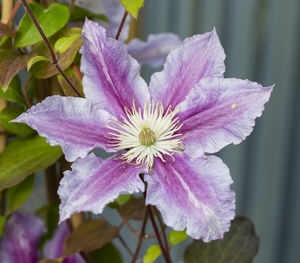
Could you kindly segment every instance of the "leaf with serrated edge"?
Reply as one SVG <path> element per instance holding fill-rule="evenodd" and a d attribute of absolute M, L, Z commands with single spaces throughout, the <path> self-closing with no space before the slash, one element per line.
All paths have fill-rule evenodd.
<path fill-rule="evenodd" d="M 258 251 L 259 243 L 259 239 L 255 233 L 254 227 L 251 221 L 245 217 L 239 217 L 241 216 L 235 218 L 228 233 L 225 233 L 223 240 L 216 240 L 209 243 L 205 243 L 200 240 L 194 240 L 187 248 L 184 255 L 184 263 L 198 263 L 200 259 L 208 263 L 251 263 Z"/>
<path fill-rule="evenodd" d="M 188 236 L 185 231 L 174 231 L 174 230 L 170 232 L 168 238 L 169 242 L 173 245 L 177 244 L 187 239 L 188 237 Z"/>
<path fill-rule="evenodd" d="M 62 154 L 62 149 L 58 146 L 50 146 L 44 138 L 35 135 L 25 138 L 20 138 L 16 139 L 10 143 L 0 155 L 0 190 L 16 185 L 25 179 L 29 175 L 36 172 L 44 169 L 56 162 Z"/>
<path fill-rule="evenodd" d="M 68 257 L 78 252 L 83 251 L 91 251 L 100 248 L 109 242 L 118 235 L 119 231 L 118 227 L 110 226 L 104 221 L 98 220 L 92 220 L 83 223 L 69 235 L 65 242 L 63 253 L 63 257 Z"/>
<path fill-rule="evenodd" d="M 143 198 L 132 198 L 126 203 L 118 208 L 119 212 L 124 219 L 129 220 L 131 219 L 136 220 L 142 220 L 143 218 L 144 213 L 145 209 L 145 203 Z"/>
<path fill-rule="evenodd" d="M 50 5 L 48 9 L 46 9 L 40 4 L 36 2 L 31 2 L 29 5 L 37 20 L 39 24 L 45 33 L 46 37 L 52 36 L 66 25 L 70 16 L 69 9 L 64 5 L 56 3 Z M 20 22 L 14 44 L 14 47 L 23 47 L 32 45 L 42 41 L 42 37 L 36 28 L 28 14 L 26 13 Z"/>
<path fill-rule="evenodd" d="M 149 247 L 146 253 L 143 258 L 143 263 L 151 263 L 153 262 L 160 256 L 161 252 L 161 248 L 157 245 L 153 245 Z"/>
<path fill-rule="evenodd" d="M 9 215 L 18 209 L 30 196 L 33 190 L 34 186 L 34 175 L 31 175 L 19 184 L 10 188 L 7 189 L 6 200 L 6 204 L 5 215 L 7 216 Z"/>
<path fill-rule="evenodd" d="M 144 0 L 121 0 L 121 3 L 128 12 L 136 19 L 137 19 L 138 15 L 138 13 L 140 9 L 143 5 L 144 4 Z"/>

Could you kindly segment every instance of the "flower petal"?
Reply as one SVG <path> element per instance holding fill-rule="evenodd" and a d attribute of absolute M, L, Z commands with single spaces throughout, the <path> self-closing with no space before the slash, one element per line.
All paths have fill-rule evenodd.
<path fill-rule="evenodd" d="M 162 66 L 165 61 L 167 56 L 171 50 L 178 48 L 182 44 L 182 40 L 176 35 L 171 33 L 160 33 L 162 34 L 152 35 L 150 34 L 148 37 L 147 42 L 142 41 L 138 39 L 131 40 L 127 46 L 127 49 L 130 55 L 134 57 L 141 65 L 148 65 L 152 67 L 158 67 Z"/>
<path fill-rule="evenodd" d="M 216 239 L 222 238 L 224 233 L 229 230 L 231 220 L 234 218 L 235 200 L 235 194 L 230 188 L 232 181 L 228 168 L 218 157 L 212 156 L 199 158 L 192 161 L 184 155 L 177 154 L 173 156 L 176 158 L 175 162 L 170 158 L 164 163 L 159 159 L 156 160 L 154 174 L 146 175 L 145 179 L 148 183 L 148 187 L 146 203 L 156 206 L 161 213 L 164 221 L 167 225 L 179 231 L 186 229 L 187 234 L 196 239 L 201 239 L 206 242 Z"/>
<path fill-rule="evenodd" d="M 66 238 L 70 233 L 70 231 L 66 222 L 64 222 L 58 226 L 52 239 L 46 243 L 43 250 L 44 252 L 44 257 L 48 259 L 56 259 L 62 257 L 63 247 Z M 85 261 L 81 256 L 80 254 L 76 254 L 72 256 L 67 258 L 66 258 L 61 262 L 63 263 L 85 263 Z"/>
<path fill-rule="evenodd" d="M 82 31 L 83 35 L 84 43 L 81 49 L 82 56 L 81 63 L 81 70 L 84 74 L 83 81 L 84 92 L 87 98 L 93 102 L 100 103 L 101 107 L 117 116 L 124 113 L 124 106 L 131 108 L 134 99 L 137 106 L 144 106 L 144 102 L 149 100 L 149 93 L 145 81 L 139 76 L 140 66 L 133 58 L 128 55 L 126 47 L 124 44 L 111 38 L 107 38 L 105 29 L 94 22 L 86 20 Z"/>
<path fill-rule="evenodd" d="M 43 102 L 31 108 L 25 113 L 19 116 L 14 122 L 22 122 L 27 124 L 38 131 L 41 136 L 46 137 L 48 142 L 52 145 L 60 145 L 62 148 L 68 161 L 74 161 L 79 157 L 84 158 L 94 147 L 100 147 L 109 150 L 106 146 L 107 138 L 105 138 L 106 130 L 103 124 L 110 122 L 109 119 L 114 118 L 109 113 L 98 108 L 98 106 L 91 104 L 88 100 L 81 98 L 56 96 L 47 97 Z"/>
<path fill-rule="evenodd" d="M 190 93 L 184 102 L 179 105 L 181 111 L 178 115 L 183 125 L 179 133 L 188 134 L 184 141 L 185 149 L 188 154 L 193 157 L 200 156 L 204 152 L 213 153 L 218 151 L 225 146 L 231 143 L 238 144 L 248 136 L 251 132 L 255 123 L 255 119 L 261 115 L 264 109 L 264 105 L 269 99 L 273 87 L 264 87 L 257 83 L 246 80 L 207 78 L 202 80 Z"/>
<path fill-rule="evenodd" d="M 42 220 L 31 214 L 23 215 L 17 212 L 11 216 L 5 227 L 4 231 L 6 236 L 2 238 L 0 244 L 0 262 L 7 263 L 30 263 L 37 262 L 39 257 L 38 250 L 38 244 L 41 236 L 45 230 L 44 222 Z"/>
<path fill-rule="evenodd" d="M 205 77 L 222 77 L 225 70 L 224 60 L 225 56 L 224 51 L 221 45 L 215 30 L 211 32 L 200 35 L 196 35 L 190 38 L 185 39 L 181 47 L 172 51 L 167 58 L 163 71 L 154 74 L 151 78 L 149 89 L 152 98 L 162 101 L 164 106 L 167 107 L 171 105 L 175 107 L 184 100 L 191 90 L 199 80 Z"/>
<path fill-rule="evenodd" d="M 60 222 L 70 217 L 74 212 L 90 211 L 96 214 L 102 213 L 102 211 L 106 205 L 114 200 L 122 193 L 130 193 L 139 192 L 144 190 L 144 185 L 139 177 L 140 169 L 138 169 L 133 165 L 125 163 L 119 159 L 120 156 L 115 157 L 105 160 L 97 157 L 92 153 L 85 158 L 77 160 L 72 166 L 72 171 L 66 171 L 63 178 L 60 183 L 58 193 L 61 199 L 60 212 Z"/>

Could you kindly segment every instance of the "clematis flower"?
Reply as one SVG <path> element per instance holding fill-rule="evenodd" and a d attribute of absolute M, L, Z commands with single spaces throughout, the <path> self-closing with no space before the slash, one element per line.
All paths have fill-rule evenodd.
<path fill-rule="evenodd" d="M 38 245 L 41 237 L 46 229 L 43 221 L 37 217 L 31 214 L 23 215 L 16 211 L 11 217 L 5 227 L 4 232 L 5 236 L 0 241 L 0 262 L 5 263 L 37 263 L 40 257 L 38 250 Z M 52 239 L 46 243 L 43 251 L 44 253 L 44 257 L 50 259 L 56 259 L 62 257 L 63 244 L 68 234 L 70 233 L 66 223 L 64 221 L 57 229 Z M 85 263 L 84 259 L 78 254 L 73 255 L 73 256 L 66 258 L 61 261 L 63 263 Z"/>
<path fill-rule="evenodd" d="M 204 154 L 213 153 L 231 143 L 238 144 L 252 131 L 256 117 L 261 115 L 272 89 L 247 80 L 227 79 L 223 78 L 225 54 L 215 31 L 187 38 L 179 48 L 172 51 L 169 55 L 162 71 L 154 74 L 150 81 L 149 88 L 139 74 L 140 66 L 127 52 L 126 46 L 122 43 L 106 36 L 105 29 L 93 22 L 86 20 L 83 30 L 84 43 L 82 49 L 81 70 L 84 74 L 83 83 L 85 98 L 53 96 L 46 99 L 18 117 L 15 121 L 26 123 L 33 128 L 52 145 L 61 145 L 67 160 L 73 162 L 72 171 L 66 171 L 60 185 L 58 192 L 61 199 L 60 212 L 60 221 L 64 220 L 76 212 L 91 211 L 97 214 L 102 212 L 106 204 L 117 198 L 119 194 L 140 192 L 146 190 L 138 174 L 145 173 L 144 179 L 149 184 L 145 204 L 157 206 L 165 223 L 176 230 L 186 230 L 187 234 L 194 238 L 206 241 L 222 238 L 224 233 L 229 230 L 230 223 L 234 216 L 235 204 L 235 194 L 230 188 L 232 181 L 228 167 L 218 157 Z M 116 155 L 109 159 L 103 160 L 88 152 L 98 146 L 109 152 L 116 151 Z"/>

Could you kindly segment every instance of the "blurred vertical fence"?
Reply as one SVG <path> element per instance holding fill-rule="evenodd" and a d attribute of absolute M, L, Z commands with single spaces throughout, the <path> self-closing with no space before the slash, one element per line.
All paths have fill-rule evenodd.
<path fill-rule="evenodd" d="M 253 133 L 241 144 L 237 146 L 232 145 L 223 150 L 220 154 L 230 168 L 234 183 L 233 188 L 237 195 L 237 213 L 248 216 L 254 221 L 257 233 L 261 240 L 260 251 L 254 263 L 295 263 L 300 261 L 300 84 L 300 0 L 147 0 L 141 15 L 141 36 L 144 40 L 148 34 L 169 31 L 179 34 L 183 38 L 199 33 L 203 33 L 216 28 L 227 55 L 226 64 L 226 77 L 246 78 L 269 86 L 275 83 L 276 87 L 262 117 L 257 122 Z"/>

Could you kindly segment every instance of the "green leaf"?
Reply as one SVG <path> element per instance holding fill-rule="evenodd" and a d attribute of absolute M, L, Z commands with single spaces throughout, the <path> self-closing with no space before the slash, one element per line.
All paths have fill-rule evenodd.
<path fill-rule="evenodd" d="M 29 5 L 37 20 L 42 29 L 47 37 L 52 36 L 66 25 L 69 19 L 70 15 L 68 7 L 62 4 L 54 3 L 46 9 L 40 4 L 36 2 L 30 2 Z M 36 28 L 27 12 L 20 22 L 14 44 L 14 47 L 22 47 L 32 45 L 42 41 L 42 37 Z"/>
<path fill-rule="evenodd" d="M 117 248 L 113 243 L 109 242 L 109 243 L 105 245 L 101 248 L 96 250 L 91 253 L 93 262 L 110 263 L 121 263 L 123 262 L 121 254 Z"/>
<path fill-rule="evenodd" d="M 0 50 L 0 85 L 5 92 L 8 88 L 10 83 L 14 76 L 18 74 L 21 70 L 26 68 L 28 60 L 32 57 L 36 55 L 36 53 L 35 52 L 27 54 L 21 55 L 18 51 L 12 50 L 7 50 L 4 49 Z"/>
<path fill-rule="evenodd" d="M 96 14 L 91 12 L 86 9 L 83 8 L 76 5 L 75 5 L 72 10 L 71 16 L 70 17 L 70 21 L 74 22 L 79 21 L 83 21 L 86 19 L 84 18 L 93 19 L 98 19 L 107 22 L 109 22 L 108 18 L 105 15 L 101 14 Z"/>
<path fill-rule="evenodd" d="M 127 203 L 133 196 L 132 194 L 122 194 L 124 195 L 119 195 L 115 201 L 108 204 L 107 206 L 114 209 Z"/>
<path fill-rule="evenodd" d="M 43 56 L 36 56 L 34 57 L 33 57 L 28 61 L 27 66 L 27 71 L 29 71 L 34 64 L 41 61 L 45 61 L 49 62 L 51 61 L 50 59 Z"/>
<path fill-rule="evenodd" d="M 216 240 L 209 243 L 205 243 L 199 240 L 194 240 L 187 248 L 184 255 L 184 263 L 198 263 L 200 258 L 202 262 L 211 263 L 251 263 L 258 251 L 259 243 L 259 238 L 256 236 L 252 222 L 248 219 L 244 217 L 236 217 L 232 224 L 229 232 L 224 234 L 224 240 Z"/>
<path fill-rule="evenodd" d="M 144 215 L 145 207 L 145 205 L 144 198 L 133 198 L 131 199 L 123 205 L 118 208 L 120 214 L 124 219 L 129 220 L 133 219 L 134 220 L 142 220 Z"/>
<path fill-rule="evenodd" d="M 25 138 L 19 138 L 12 141 L 5 149 L 0 155 L 0 190 L 16 185 L 25 179 L 29 175 L 46 168 L 56 162 L 62 154 L 61 148 L 58 146 L 50 146 L 44 138 L 43 138 L 36 135 Z"/>
<path fill-rule="evenodd" d="M 161 252 L 161 248 L 157 245 L 153 245 L 149 247 L 146 253 L 143 258 L 143 263 L 151 263 L 153 262 L 160 256 Z"/>
<path fill-rule="evenodd" d="M 11 28 L 7 25 L 3 23 L 0 23 L 0 39 L 4 36 L 12 36 L 17 32 Z"/>
<path fill-rule="evenodd" d="M 62 53 L 58 53 L 57 56 L 59 64 L 62 70 L 66 70 L 73 62 L 75 58 L 78 51 L 83 43 L 82 37 L 77 37 L 71 44 L 68 49 Z M 30 71 L 35 78 L 48 78 L 53 76 L 59 73 L 55 67 L 47 62 L 41 61 L 36 63 L 31 67 Z M 67 38 L 74 34 L 80 34 L 81 30 L 80 28 L 66 28 L 57 33 L 57 34 L 49 39 L 52 45 L 59 39 L 65 37 Z M 48 50 L 42 42 L 36 50 L 39 54 L 50 59 L 51 57 Z"/>
<path fill-rule="evenodd" d="M 65 242 L 63 253 L 63 257 L 68 257 L 80 251 L 91 251 L 102 247 L 109 242 L 118 235 L 119 229 L 113 226 L 109 226 L 105 221 L 97 220 L 92 220 L 83 223 L 69 235 Z"/>
<path fill-rule="evenodd" d="M 15 105 L 16 106 L 8 107 L 1 111 L 0 116 L 0 123 L 4 129 L 11 133 L 23 136 L 33 135 L 36 132 L 27 125 L 23 123 L 18 123 L 10 122 L 10 121 L 15 119 L 21 114 L 24 112 L 24 107 L 19 106 Z"/>
<path fill-rule="evenodd" d="M 139 10 L 143 5 L 144 4 L 144 0 L 121 0 L 121 3 L 128 12 L 136 19 L 137 19 Z"/>
<path fill-rule="evenodd" d="M 4 216 L 0 216 L 0 237 L 3 233 L 3 231 L 5 223 L 5 217 Z"/>
<path fill-rule="evenodd" d="M 185 231 L 174 231 L 174 230 L 170 232 L 168 238 L 169 242 L 173 245 L 177 244 L 187 239 L 188 237 L 188 236 Z"/>
<path fill-rule="evenodd" d="M 19 184 L 13 187 L 7 189 L 6 204 L 6 208 L 5 213 L 6 217 L 18 209 L 30 196 L 33 190 L 34 186 L 34 175 L 31 175 Z"/>
<path fill-rule="evenodd" d="M 0 91 L 0 98 L 13 102 L 16 102 L 26 105 L 26 102 L 23 93 L 22 94 L 20 79 L 18 75 L 14 76 L 14 77 L 9 84 L 7 91 L 5 93 L 1 88 Z"/>
<path fill-rule="evenodd" d="M 82 83 L 79 77 L 76 73 L 74 69 L 71 67 L 68 68 L 68 69 L 64 71 L 65 74 L 68 78 L 79 93 L 84 97 Z M 62 76 L 61 74 L 58 74 L 57 77 L 59 83 L 63 91 L 66 96 L 77 96 L 73 90 L 67 82 Z"/>
<path fill-rule="evenodd" d="M 75 33 L 77 34 L 73 34 L 70 36 L 61 38 L 57 40 L 54 46 L 55 51 L 61 53 L 65 52 L 77 38 L 78 38 L 82 35 Z"/>

